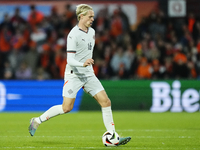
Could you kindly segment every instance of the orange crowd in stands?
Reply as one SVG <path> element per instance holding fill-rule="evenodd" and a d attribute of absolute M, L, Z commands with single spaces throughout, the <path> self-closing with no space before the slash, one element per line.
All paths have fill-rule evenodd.
<path fill-rule="evenodd" d="M 182 18 L 170 18 L 161 10 L 157 9 L 148 15 L 143 17 L 135 30 L 131 30 L 130 20 L 127 15 L 119 5 L 110 15 L 107 5 L 95 15 L 95 20 L 92 26 L 96 30 L 95 41 L 95 46 L 93 56 L 95 63 L 93 67 L 96 75 L 100 79 L 110 79 L 114 80 L 125 79 L 200 79 L 200 20 L 192 13 L 188 13 L 186 17 Z M 16 7 L 14 15 L 10 16 L 6 13 L 0 25 L 0 79 L 18 79 L 27 80 L 34 79 L 38 80 L 55 79 L 63 79 L 65 68 L 67 62 L 66 55 L 66 39 L 69 32 L 77 23 L 76 15 L 70 4 L 66 4 L 64 14 L 58 14 L 58 8 L 53 6 L 49 16 L 45 16 L 42 12 L 38 11 L 36 5 L 30 5 L 30 12 L 25 20 L 20 13 L 20 9 Z"/>

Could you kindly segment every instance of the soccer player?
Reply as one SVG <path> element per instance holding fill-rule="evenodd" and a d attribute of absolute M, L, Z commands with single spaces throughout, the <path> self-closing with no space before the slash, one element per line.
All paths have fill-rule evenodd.
<path fill-rule="evenodd" d="M 77 6 L 76 13 L 78 21 L 78 24 L 72 29 L 68 35 L 67 40 L 67 62 L 64 79 L 65 81 L 63 88 L 63 105 L 56 105 L 52 107 L 42 114 L 41 116 L 31 119 L 29 129 L 29 133 L 33 136 L 36 130 L 41 123 L 55 116 L 70 112 L 73 107 L 77 93 L 82 87 L 85 92 L 89 94 L 101 105 L 102 111 L 103 121 L 107 131 L 111 131 L 115 132 L 115 128 L 113 120 L 112 112 L 111 107 L 111 102 L 106 93 L 102 85 L 95 75 L 93 69 L 92 65 L 94 64 L 94 60 L 92 58 L 93 50 L 95 42 L 95 31 L 91 26 L 94 20 L 94 12 L 91 6 L 85 4 L 81 4 Z M 123 145 L 130 141 L 131 137 L 127 137 L 121 138 L 118 145 Z"/>

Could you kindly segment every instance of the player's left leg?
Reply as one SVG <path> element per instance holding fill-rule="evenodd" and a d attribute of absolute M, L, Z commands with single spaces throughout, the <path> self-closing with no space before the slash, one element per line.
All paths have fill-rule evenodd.
<path fill-rule="evenodd" d="M 98 102 L 101 106 L 102 108 L 102 112 L 104 124 L 106 128 L 108 131 L 112 131 L 115 132 L 115 128 L 113 120 L 112 112 L 111 108 L 111 104 L 110 100 L 107 95 L 105 91 L 105 90 L 98 92 L 94 97 Z M 121 136 L 119 142 L 117 146 L 122 145 L 124 145 L 128 143 L 131 139 L 131 137 L 124 137 L 123 139 Z"/>
<path fill-rule="evenodd" d="M 102 111 L 103 121 L 105 126 L 108 131 L 115 131 L 115 128 L 113 120 L 112 112 L 111 107 L 111 102 L 106 93 L 102 85 L 95 75 L 94 76 L 88 77 L 88 81 L 84 84 L 84 91 L 94 98 L 100 105 L 102 109 Z"/>
<path fill-rule="evenodd" d="M 111 102 L 107 95 L 107 94 L 104 89 L 102 85 L 98 79 L 94 76 L 89 79 L 89 81 L 84 85 L 85 89 L 84 87 L 85 92 L 86 92 L 92 96 L 100 105 L 102 109 L 102 115 L 104 124 L 107 130 L 107 131 L 111 131 L 115 132 L 115 127 L 114 123 L 113 118 L 111 107 Z M 131 140 L 131 137 L 127 137 L 123 138 L 120 137 L 120 139 L 118 145 L 123 145 L 127 143 Z"/>
<path fill-rule="evenodd" d="M 131 139 L 131 137 L 124 137 L 123 139 L 121 136 L 119 142 L 117 146 L 124 145 L 128 143 Z"/>
<path fill-rule="evenodd" d="M 115 128 L 113 118 L 111 107 L 111 102 L 106 93 L 105 90 L 103 90 L 97 93 L 97 94 L 93 96 L 100 105 L 102 110 L 102 115 L 104 124 L 107 130 L 107 131 L 111 131 L 115 132 Z"/>

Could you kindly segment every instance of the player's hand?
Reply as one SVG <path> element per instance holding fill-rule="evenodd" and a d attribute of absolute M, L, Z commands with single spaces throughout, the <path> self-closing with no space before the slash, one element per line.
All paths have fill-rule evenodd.
<path fill-rule="evenodd" d="M 94 64 L 94 60 L 92 59 L 87 59 L 83 65 L 85 67 L 89 66 Z"/>

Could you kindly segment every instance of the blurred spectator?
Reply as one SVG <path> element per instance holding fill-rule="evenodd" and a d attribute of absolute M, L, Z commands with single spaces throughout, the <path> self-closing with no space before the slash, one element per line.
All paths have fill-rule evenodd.
<path fill-rule="evenodd" d="M 188 58 L 192 60 L 192 62 L 196 63 L 197 61 L 197 53 L 198 55 L 197 47 L 196 47 L 194 42 L 192 39 L 189 43 L 187 54 L 187 58 Z"/>
<path fill-rule="evenodd" d="M 96 15 L 96 19 L 95 19 L 93 24 L 95 28 L 96 32 L 101 32 L 99 33 L 103 32 L 109 28 L 109 22 L 107 9 L 106 7 L 100 10 L 99 11 Z"/>
<path fill-rule="evenodd" d="M 197 56 L 197 62 L 195 64 L 195 68 L 197 75 L 197 79 L 199 79 L 200 81 L 200 52 Z"/>
<path fill-rule="evenodd" d="M 41 49 L 41 53 L 39 57 L 39 63 L 41 66 L 45 71 L 46 72 L 53 78 L 55 79 L 59 78 L 59 72 L 57 66 L 56 68 L 55 60 L 54 51 L 53 53 L 51 43 L 46 43 L 42 45 L 40 49 Z"/>
<path fill-rule="evenodd" d="M 4 75 L 4 63 L 5 63 L 2 58 L 3 57 L 0 52 L 0 79 L 3 79 L 4 77 L 3 73 Z"/>
<path fill-rule="evenodd" d="M 66 19 L 66 23 L 65 21 L 66 26 L 69 30 L 74 26 L 76 25 L 77 21 L 76 15 L 74 10 L 72 10 L 71 5 L 72 4 L 66 4 L 65 7 L 65 9 L 63 17 L 67 18 Z"/>
<path fill-rule="evenodd" d="M 55 50 L 56 48 L 55 56 L 56 54 L 55 59 L 55 63 L 56 65 L 59 70 L 59 74 L 60 78 L 64 78 L 64 73 L 67 62 L 67 54 L 65 50 L 63 50 L 61 46 L 57 45 L 56 44 Z"/>
<path fill-rule="evenodd" d="M 32 72 L 35 72 L 38 65 L 39 59 L 39 53 L 37 51 L 37 45 L 34 41 L 30 41 L 29 45 L 29 49 L 27 53 L 25 54 L 24 59 L 27 63 L 27 65 L 31 68 Z"/>
<path fill-rule="evenodd" d="M 119 11 L 120 10 L 116 9 L 113 14 L 112 19 L 111 17 L 110 30 L 110 34 L 111 36 L 119 41 L 121 37 L 120 36 L 122 35 L 123 31 L 123 24 L 122 20 L 123 21 L 119 13 Z"/>
<path fill-rule="evenodd" d="M 137 69 L 136 75 L 138 79 L 150 79 L 152 75 L 153 69 L 152 71 L 152 66 L 148 63 L 147 58 L 143 57 L 139 60 L 139 65 Z"/>
<path fill-rule="evenodd" d="M 187 45 L 188 47 L 189 43 L 192 39 L 192 37 L 190 33 L 186 27 L 185 25 L 181 26 L 183 27 L 183 35 L 181 39 L 180 38 L 182 46 L 186 47 Z"/>
<path fill-rule="evenodd" d="M 126 61 L 127 65 L 126 64 L 127 77 L 129 77 L 131 75 L 132 71 L 135 71 L 134 65 L 136 64 L 134 64 L 136 61 L 136 55 L 132 45 L 131 44 L 131 43 L 127 45 L 127 48 L 125 52 L 124 53 L 124 59 L 128 60 Z"/>
<path fill-rule="evenodd" d="M 120 12 L 118 12 L 122 20 L 123 30 L 125 32 L 130 32 L 130 25 L 128 17 L 124 12 L 121 6 L 122 5 L 118 5 L 118 11 Z"/>
<path fill-rule="evenodd" d="M 12 24 L 13 28 L 16 28 L 14 29 L 19 28 L 20 28 L 20 26 L 24 25 L 26 22 L 24 18 L 22 17 L 21 17 L 20 13 L 20 9 L 21 8 L 17 7 L 15 9 L 14 15 L 11 17 L 10 22 Z"/>
<path fill-rule="evenodd" d="M 51 78 L 49 74 L 41 67 L 39 67 L 38 69 L 37 67 L 36 73 L 34 75 L 34 79 L 39 80 L 47 80 Z"/>
<path fill-rule="evenodd" d="M 103 58 L 99 58 L 95 59 L 95 61 L 96 75 L 101 79 L 107 79 L 111 77 L 113 72 L 112 73 L 112 68 L 110 68 L 110 63 L 112 56 L 112 49 L 110 45 L 106 45 L 103 56 L 101 57 Z"/>
<path fill-rule="evenodd" d="M 142 46 L 141 42 L 139 42 L 136 47 L 136 54 L 137 58 L 139 58 L 143 55 Z"/>
<path fill-rule="evenodd" d="M 121 39 L 120 44 L 121 42 L 124 47 L 125 47 L 131 43 L 132 41 L 131 42 L 131 37 L 130 32 L 124 32 Z"/>
<path fill-rule="evenodd" d="M 73 21 L 71 20 L 75 15 L 76 17 L 74 10 L 71 9 L 71 5 L 70 4 L 66 4 L 65 6 L 65 10 L 64 15 L 65 13 L 66 18 L 68 18 L 68 20 Z"/>
<path fill-rule="evenodd" d="M 117 49 L 116 54 L 115 52 L 111 60 L 111 66 L 114 72 L 115 76 L 117 76 L 121 78 L 123 78 L 127 76 L 127 73 L 130 68 L 131 63 L 130 61 L 129 63 L 130 59 L 127 59 L 127 58 L 123 52 L 123 49 L 120 45 Z"/>
<path fill-rule="evenodd" d="M 9 62 L 7 60 L 4 64 L 4 68 L 3 79 L 13 79 L 14 77 L 13 71 L 11 67 Z"/>
<path fill-rule="evenodd" d="M 36 5 L 30 5 L 30 9 L 31 11 L 28 17 L 28 21 L 30 24 L 33 29 L 36 25 L 37 25 L 42 22 L 44 16 L 42 12 L 38 11 L 35 6 Z"/>
<path fill-rule="evenodd" d="M 196 49 L 197 47 L 197 52 L 200 53 L 200 38 L 198 38 L 197 40 Z"/>
<path fill-rule="evenodd" d="M 175 53 L 173 60 L 174 61 L 173 68 L 173 74 L 174 74 L 173 76 L 177 79 L 184 78 L 188 78 L 189 76 L 189 69 L 187 65 L 187 59 L 186 55 L 180 52 L 176 52 L 178 53 Z"/>
<path fill-rule="evenodd" d="M 160 54 L 160 57 L 158 58 L 160 63 L 163 64 L 164 64 L 164 60 L 166 56 L 166 51 L 165 44 L 164 40 L 160 39 L 158 39 L 157 43 L 157 47 Z"/>
<path fill-rule="evenodd" d="M 141 19 L 140 24 L 139 23 L 137 29 L 136 33 L 137 31 L 137 36 L 140 41 L 145 35 L 145 34 L 149 32 L 148 27 L 148 23 L 147 18 L 143 16 Z"/>
<path fill-rule="evenodd" d="M 0 52 L 6 54 L 4 53 L 8 53 L 11 49 L 11 44 L 12 34 L 9 30 L 7 26 L 3 26 L 1 30 L 0 31 Z"/>
<path fill-rule="evenodd" d="M 6 27 L 9 32 L 13 33 L 14 31 L 10 18 L 7 12 L 6 14 L 5 12 L 3 20 L 0 25 L 0 31 L 1 29 Z"/>
<path fill-rule="evenodd" d="M 172 78 L 173 68 L 172 58 L 170 57 L 166 57 L 164 61 L 164 66 L 166 69 L 166 71 L 164 75 L 164 79 L 168 79 Z"/>
<path fill-rule="evenodd" d="M 60 19 L 61 17 L 58 13 L 58 8 L 56 6 L 52 6 L 51 10 L 51 14 L 49 15 L 47 20 L 49 24 L 51 24 L 56 30 L 60 28 L 61 25 L 60 22 L 61 24 Z"/>
<path fill-rule="evenodd" d="M 23 60 L 24 58 L 24 53 L 19 50 L 20 49 L 13 48 L 11 52 L 10 52 L 8 56 L 8 60 L 13 71 L 15 72 Z"/>
<path fill-rule="evenodd" d="M 104 59 L 107 63 L 111 63 L 110 62 L 112 55 L 112 50 L 110 46 L 111 45 L 107 45 L 105 48 L 104 53 Z"/>
<path fill-rule="evenodd" d="M 193 31 L 194 24 L 196 20 L 194 15 L 191 11 L 188 15 L 187 19 L 188 29 L 191 34 Z"/>
<path fill-rule="evenodd" d="M 153 39 L 155 39 L 159 36 L 162 38 L 165 36 L 166 28 L 164 24 L 162 22 L 161 18 L 157 17 L 159 18 L 156 18 L 156 20 L 151 22 L 149 25 L 149 31 L 151 34 Z"/>
<path fill-rule="evenodd" d="M 148 24 L 155 23 L 157 19 L 158 15 L 155 10 L 152 10 L 149 15 L 148 18 Z"/>
<path fill-rule="evenodd" d="M 166 71 L 166 70 L 165 66 L 161 65 L 158 59 L 154 59 L 153 61 L 152 59 L 152 78 L 155 79 L 159 79 L 163 78 Z"/>
<path fill-rule="evenodd" d="M 45 31 L 38 25 L 36 25 L 33 29 L 32 33 L 30 35 L 30 39 L 33 41 L 37 43 L 37 45 L 41 45 L 46 41 L 47 35 Z"/>
<path fill-rule="evenodd" d="M 149 41 L 145 39 L 144 38 L 141 42 L 141 50 L 143 51 L 141 51 L 143 55 L 145 55 L 147 58 L 149 51 Z"/>
<path fill-rule="evenodd" d="M 148 52 L 147 50 L 145 57 L 146 55 L 147 59 L 152 60 L 161 58 L 160 57 L 160 52 L 153 41 L 152 40 L 149 44 L 149 47 Z"/>
<path fill-rule="evenodd" d="M 17 28 L 15 33 L 12 37 L 11 41 L 13 49 L 14 48 L 20 50 L 22 50 L 25 45 L 26 45 L 27 41 L 27 39 L 25 39 L 23 35 L 22 30 L 19 29 L 21 28 Z"/>
<path fill-rule="evenodd" d="M 198 38 L 200 37 L 200 20 L 198 19 L 197 19 L 194 24 L 192 32 L 192 35 L 195 42 L 196 43 Z"/>
<path fill-rule="evenodd" d="M 30 67 L 29 67 L 25 61 L 21 62 L 21 63 L 19 67 L 20 68 L 17 68 L 15 76 L 16 76 L 16 79 L 24 79 L 22 80 L 32 79 L 32 71 Z"/>
<path fill-rule="evenodd" d="M 189 72 L 189 77 L 190 79 L 198 77 L 197 76 L 197 75 L 194 64 L 192 61 L 188 61 L 187 65 Z"/>
<path fill-rule="evenodd" d="M 96 73 L 95 74 L 101 79 L 109 79 L 112 75 L 112 70 L 111 72 L 112 69 L 109 64 L 108 62 L 104 61 L 96 60 L 95 65 L 96 66 L 98 67 Z"/>
<path fill-rule="evenodd" d="M 12 35 L 8 28 L 6 27 L 8 26 L 2 26 L 4 27 L 0 28 L 0 60 L 1 58 L 0 63 L 0 69 L 1 69 L 0 73 L 1 73 L 0 77 L 3 78 L 3 74 L 4 66 L 5 63 L 8 59 L 9 53 L 11 49 L 11 41 Z"/>
<path fill-rule="evenodd" d="M 46 43 L 42 45 L 41 48 L 40 52 L 41 52 L 40 56 L 40 60 L 39 60 L 41 65 L 44 69 L 48 69 L 50 67 L 51 63 L 50 58 L 51 60 L 51 48 L 49 44 L 47 43 Z"/>

